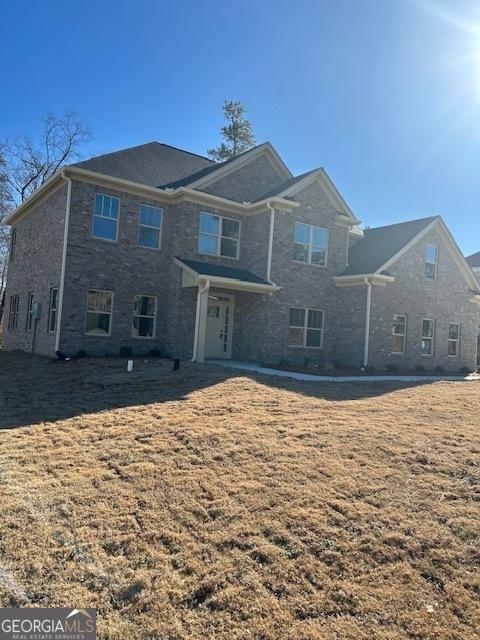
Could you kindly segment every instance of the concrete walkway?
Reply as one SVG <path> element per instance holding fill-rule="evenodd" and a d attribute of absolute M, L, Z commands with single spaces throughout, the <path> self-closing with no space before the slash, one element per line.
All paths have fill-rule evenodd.
<path fill-rule="evenodd" d="M 338 376 L 318 375 L 299 373 L 264 367 L 256 364 L 229 360 L 208 360 L 205 364 L 212 364 L 224 367 L 268 375 L 290 378 L 303 381 L 322 382 L 412 382 L 443 381 L 480 381 L 480 374 L 470 374 L 467 376 L 447 376 L 425 375 L 421 376 L 409 375 L 373 375 L 351 376 Z"/>

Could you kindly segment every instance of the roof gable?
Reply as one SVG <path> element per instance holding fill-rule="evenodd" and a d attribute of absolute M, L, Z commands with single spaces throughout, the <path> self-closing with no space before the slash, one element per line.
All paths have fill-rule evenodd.
<path fill-rule="evenodd" d="M 157 142 L 152 142 L 102 155 L 77 163 L 72 166 L 131 181 L 156 187 L 182 179 L 198 172 L 216 168 L 217 164 L 207 158 Z"/>
<path fill-rule="evenodd" d="M 479 251 L 467 257 L 466 260 L 469 265 L 472 269 L 476 269 L 480 268 L 480 251 Z"/>

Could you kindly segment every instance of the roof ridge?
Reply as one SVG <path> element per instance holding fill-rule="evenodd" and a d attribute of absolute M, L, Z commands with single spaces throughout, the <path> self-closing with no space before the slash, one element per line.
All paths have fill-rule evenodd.
<path fill-rule="evenodd" d="M 81 162 L 85 162 L 97 159 L 106 156 L 122 153 L 130 150 L 137 149 L 151 145 L 157 145 L 170 148 L 175 150 L 210 161 L 214 165 L 219 164 L 205 156 L 171 145 L 161 142 L 154 140 L 148 142 L 123 148 L 108 152 L 92 156 L 84 160 L 82 160 L 73 164 L 80 164 Z"/>
<path fill-rule="evenodd" d="M 220 163 L 218 163 L 210 158 L 201 154 L 199 154 L 165 143 L 161 142 L 160 144 L 163 146 L 185 153 L 210 161 L 214 165 L 216 165 Z M 157 141 L 152 141 L 155 142 Z"/>
<path fill-rule="evenodd" d="M 428 216 L 421 218 L 416 218 L 409 220 L 404 221 L 376 227 L 368 227 L 364 230 L 367 232 L 387 229 L 392 227 L 396 227 L 417 222 L 425 222 L 428 220 L 432 221 L 436 219 L 441 219 L 441 215 L 436 215 L 432 216 Z"/>

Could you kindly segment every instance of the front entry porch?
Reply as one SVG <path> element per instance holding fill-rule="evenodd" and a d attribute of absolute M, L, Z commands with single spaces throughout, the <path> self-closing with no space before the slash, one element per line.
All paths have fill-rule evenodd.
<path fill-rule="evenodd" d="M 182 270 L 182 287 L 198 287 L 196 303 L 195 328 L 192 360 L 198 362 L 204 362 L 206 358 L 215 359 L 230 359 L 232 355 L 232 345 L 235 328 L 234 324 L 235 292 L 242 292 L 271 295 L 280 289 L 276 285 L 247 270 L 185 259 L 175 258 L 175 262 Z"/>

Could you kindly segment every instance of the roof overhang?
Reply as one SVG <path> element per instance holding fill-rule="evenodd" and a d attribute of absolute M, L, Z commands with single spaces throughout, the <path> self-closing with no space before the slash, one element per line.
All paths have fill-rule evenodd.
<path fill-rule="evenodd" d="M 373 273 L 369 274 L 335 276 L 333 279 L 337 287 L 344 287 L 359 286 L 368 284 L 372 284 L 381 286 L 385 286 L 389 283 L 395 281 L 395 277 L 390 275 L 379 273 Z"/>
<path fill-rule="evenodd" d="M 185 264 L 182 260 L 174 257 L 174 263 L 181 268 L 183 272 L 182 281 L 182 287 L 191 287 L 198 286 L 200 282 L 208 281 L 211 286 L 216 286 L 220 288 L 244 291 L 249 292 L 265 294 L 272 294 L 282 288 L 274 284 L 250 282 L 233 278 L 213 275 L 198 271 Z"/>
<path fill-rule="evenodd" d="M 187 200 L 203 205 L 238 214 L 251 215 L 268 209 L 267 203 L 281 210 L 290 211 L 296 208 L 300 205 L 292 200 L 277 196 L 253 203 L 247 202 L 241 203 L 194 189 L 190 187 L 167 188 L 163 189 L 72 166 L 59 170 L 52 176 L 26 200 L 20 205 L 4 220 L 5 224 L 13 225 L 28 212 L 32 206 L 37 205 L 57 189 L 64 183 L 62 176 L 104 187 L 115 189 L 156 200 L 160 203 L 176 203 Z"/>

